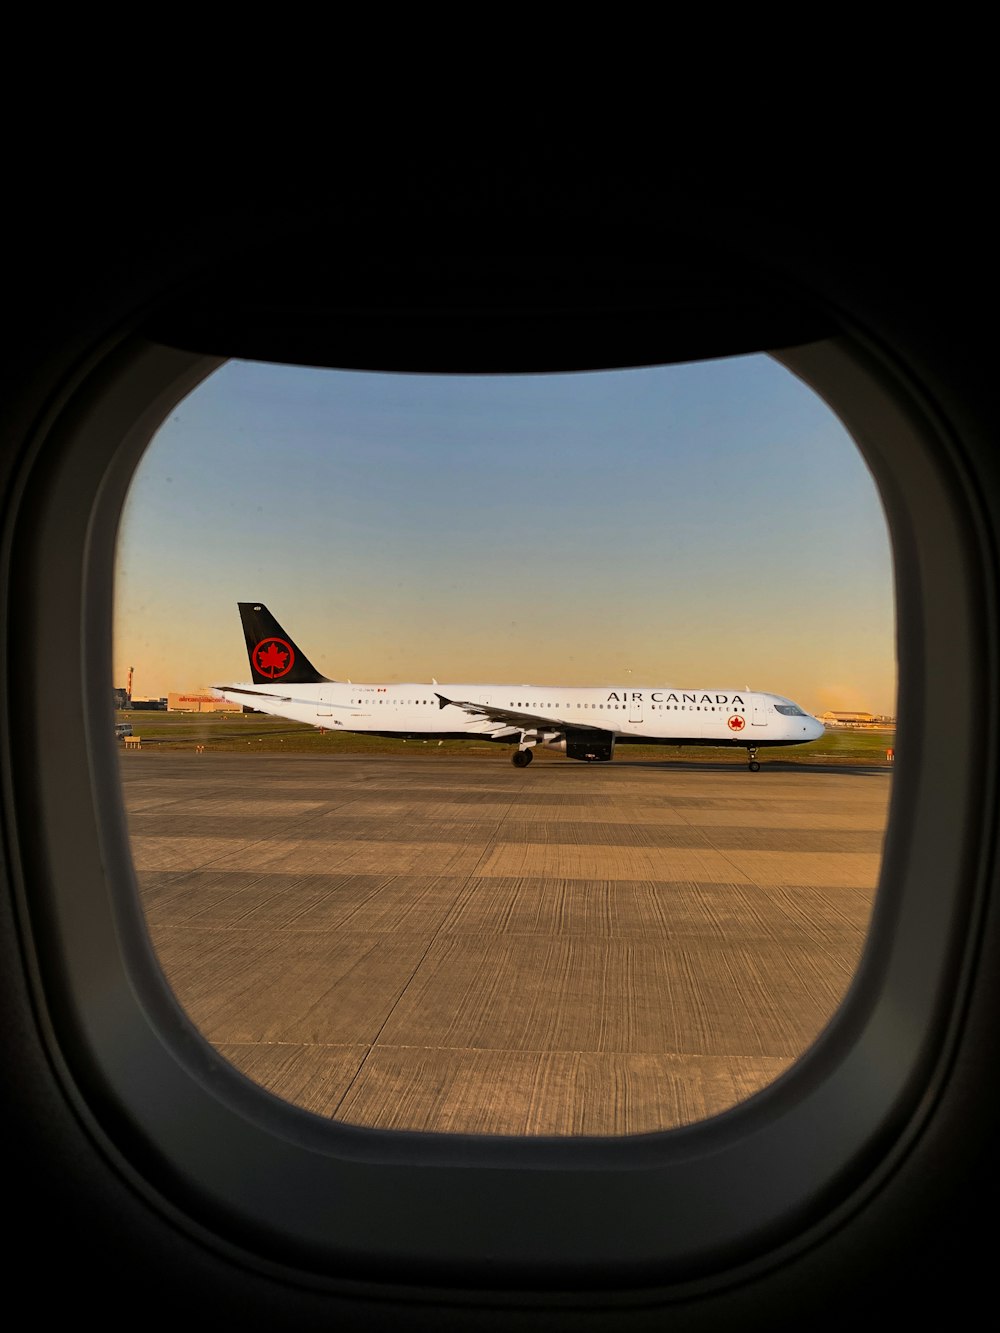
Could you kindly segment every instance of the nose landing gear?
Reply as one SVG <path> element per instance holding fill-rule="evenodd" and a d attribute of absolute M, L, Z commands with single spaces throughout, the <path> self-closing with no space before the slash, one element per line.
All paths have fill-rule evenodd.
<path fill-rule="evenodd" d="M 750 772 L 759 772 L 761 766 L 756 757 L 756 746 L 747 746 L 748 762 L 748 768 Z"/>

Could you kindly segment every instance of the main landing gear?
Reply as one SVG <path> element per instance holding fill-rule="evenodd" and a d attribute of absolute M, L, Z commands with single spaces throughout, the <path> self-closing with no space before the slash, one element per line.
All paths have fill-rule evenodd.
<path fill-rule="evenodd" d="M 514 766 L 521 768 L 527 767 L 532 761 L 534 753 L 529 749 L 515 751 L 512 757 L 512 762 Z"/>
<path fill-rule="evenodd" d="M 747 746 L 748 760 L 748 768 L 750 772 L 759 772 L 761 766 L 756 757 L 756 746 Z"/>

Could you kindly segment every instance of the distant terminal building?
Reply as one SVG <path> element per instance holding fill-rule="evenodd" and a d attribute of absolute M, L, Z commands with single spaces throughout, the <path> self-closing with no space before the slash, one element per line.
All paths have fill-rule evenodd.
<path fill-rule="evenodd" d="M 242 705 L 201 693 L 170 693 L 167 697 L 166 707 L 169 712 L 230 712 L 239 713 L 243 711 Z"/>
<path fill-rule="evenodd" d="M 877 715 L 861 711 L 828 711 L 818 716 L 820 721 L 827 727 L 854 728 L 881 728 L 894 725 L 894 718 L 884 715 Z"/>
<path fill-rule="evenodd" d="M 167 697 L 161 697 L 157 699 L 131 699 L 127 707 L 133 710 L 158 711 L 165 711 L 167 708 Z"/>
<path fill-rule="evenodd" d="M 114 703 L 115 710 L 126 710 L 129 706 L 129 697 L 128 690 L 124 687 L 113 687 Z"/>

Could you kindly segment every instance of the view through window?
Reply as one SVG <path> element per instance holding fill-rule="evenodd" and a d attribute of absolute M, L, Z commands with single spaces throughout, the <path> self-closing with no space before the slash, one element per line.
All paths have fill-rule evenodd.
<path fill-rule="evenodd" d="M 156 953 L 179 1002 L 209 1041 L 252 1080 L 319 1115 L 379 1127 L 502 1134 L 623 1134 L 670 1128 L 725 1110 L 772 1081 L 812 1043 L 840 1004 L 859 959 L 879 874 L 894 749 L 895 673 L 891 560 L 884 517 L 870 474 L 839 421 L 810 390 L 768 357 L 588 374 L 512 377 L 363 374 L 228 362 L 164 422 L 136 474 L 122 518 L 116 588 L 115 687 L 123 789 L 140 892 Z M 275 620 L 242 622 L 238 603 Z M 304 681 L 293 660 L 327 681 Z"/>

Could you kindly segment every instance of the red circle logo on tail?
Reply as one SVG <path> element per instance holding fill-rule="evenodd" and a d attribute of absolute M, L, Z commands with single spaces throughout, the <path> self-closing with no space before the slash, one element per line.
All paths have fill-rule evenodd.
<path fill-rule="evenodd" d="M 252 659 L 255 669 L 270 680 L 275 680 L 287 675 L 295 662 L 295 652 L 288 642 L 280 638 L 270 637 L 259 642 L 252 651 Z"/>
<path fill-rule="evenodd" d="M 741 715 L 731 715 L 728 721 L 728 726 L 732 731 L 737 732 L 742 731 L 745 726 L 745 718 Z"/>

